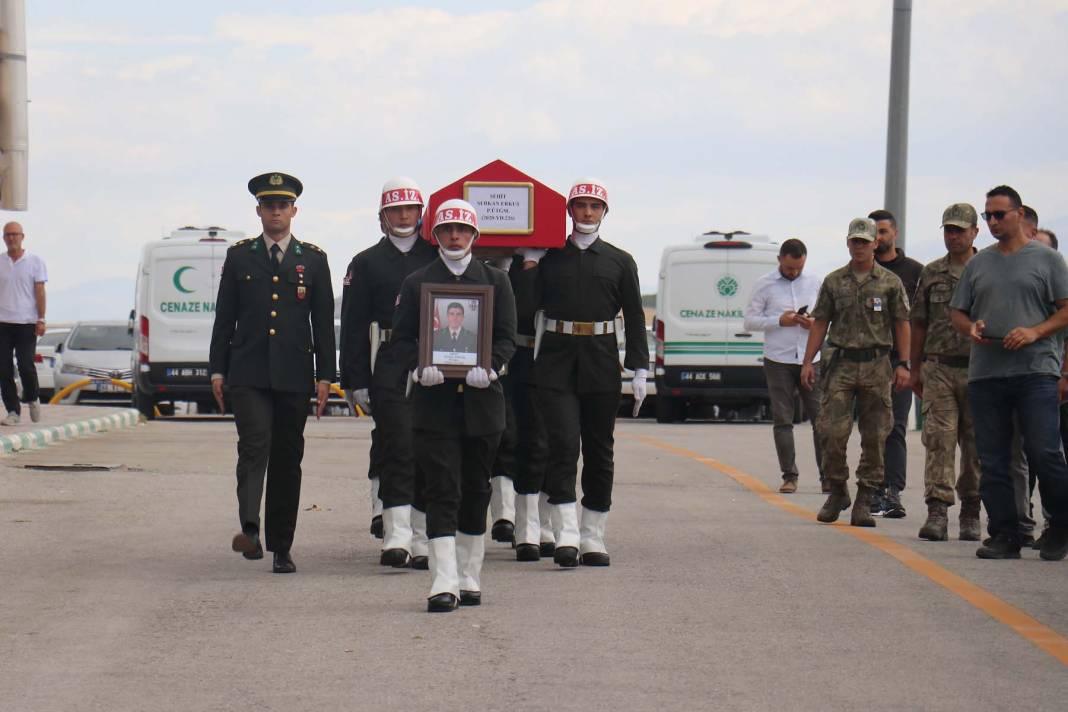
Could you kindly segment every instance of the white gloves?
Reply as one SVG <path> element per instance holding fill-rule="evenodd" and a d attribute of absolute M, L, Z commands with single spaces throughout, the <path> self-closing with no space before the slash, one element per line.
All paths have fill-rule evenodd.
<path fill-rule="evenodd" d="M 412 377 L 413 381 L 420 384 L 425 387 L 430 387 L 439 385 L 443 383 L 445 379 L 443 373 L 435 366 L 428 366 L 423 368 L 421 372 L 417 370 L 412 372 Z"/>
<path fill-rule="evenodd" d="M 524 262 L 531 262 L 538 263 L 542 257 L 544 257 L 547 252 L 547 250 L 543 248 L 523 248 L 519 251 L 523 258 Z"/>
<path fill-rule="evenodd" d="M 353 405 L 358 405 L 365 414 L 371 414 L 371 403 L 369 393 L 369 389 L 363 388 L 350 391 L 346 393 L 347 399 L 352 398 L 349 402 L 350 406 L 354 415 L 357 414 Z"/>
<path fill-rule="evenodd" d="M 479 367 L 475 367 L 468 370 L 466 377 L 466 384 L 472 387 L 484 389 L 489 387 L 492 381 L 497 380 L 498 376 L 496 372 L 491 369 L 487 372 L 485 368 Z"/>
<path fill-rule="evenodd" d="M 634 401 L 632 416 L 637 417 L 642 404 L 647 394 L 647 383 L 648 369 L 636 369 L 632 381 L 632 390 Z"/>

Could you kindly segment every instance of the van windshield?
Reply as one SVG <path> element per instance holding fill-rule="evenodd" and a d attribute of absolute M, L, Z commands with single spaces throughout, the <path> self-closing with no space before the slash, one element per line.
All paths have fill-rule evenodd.
<path fill-rule="evenodd" d="M 133 346 L 133 336 L 128 333 L 128 327 L 124 325 L 81 325 L 76 328 L 71 336 L 68 348 L 72 350 L 101 351 L 121 350 L 130 351 Z"/>

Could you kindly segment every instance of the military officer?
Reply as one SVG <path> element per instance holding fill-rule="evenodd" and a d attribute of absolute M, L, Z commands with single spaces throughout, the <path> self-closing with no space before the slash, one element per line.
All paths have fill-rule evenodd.
<path fill-rule="evenodd" d="M 615 316 L 622 310 L 625 325 L 626 351 L 624 366 L 633 370 L 634 414 L 638 412 L 646 391 L 648 346 L 636 264 L 629 254 L 599 238 L 599 229 L 609 207 L 608 193 L 602 181 L 586 177 L 575 182 L 569 191 L 567 209 L 574 227 L 564 247 L 544 253 L 529 250 L 526 256 L 538 264 L 523 272 L 523 297 L 544 314 L 544 333 L 532 371 L 547 430 L 549 454 L 546 476 L 555 540 L 554 562 L 562 567 L 610 565 L 604 540 L 605 528 L 610 507 L 614 472 L 613 435 L 621 388 L 618 349 L 615 334 Z M 580 446 L 583 458 L 581 527 L 577 516 L 575 484 Z"/>
<path fill-rule="evenodd" d="M 968 337 L 954 329 L 949 312 L 949 302 L 967 263 L 975 252 L 973 243 L 978 233 L 976 209 L 970 204 L 956 203 L 945 209 L 941 222 L 947 254 L 925 266 L 921 273 L 911 312 L 911 387 L 922 400 L 923 426 L 922 439 L 926 449 L 925 476 L 925 496 L 929 516 L 919 532 L 919 538 L 935 541 L 948 540 L 948 508 L 954 504 L 954 485 L 961 498 L 960 540 L 978 541 L 980 537 L 979 463 L 968 397 L 968 372 L 971 343 Z M 960 478 L 955 478 L 955 449 L 959 445 L 961 455 Z"/>
<path fill-rule="evenodd" d="M 432 576 L 428 612 L 452 611 L 459 605 L 479 605 L 481 601 L 481 571 L 485 547 L 486 516 L 490 497 L 490 480 L 495 453 L 505 424 L 504 396 L 497 376 L 514 353 L 516 314 L 514 296 L 506 274 L 473 258 L 471 251 L 479 232 L 475 209 L 464 200 L 445 200 L 434 213 L 433 230 L 441 258 L 408 276 L 403 282 L 394 321 L 397 360 L 411 370 L 415 386 L 412 392 L 415 456 L 426 475 L 427 528 Z M 470 367 L 465 378 L 446 378 L 435 365 L 418 365 L 421 286 L 428 283 L 493 286 L 492 347 L 490 363 Z"/>
<path fill-rule="evenodd" d="M 823 370 L 821 407 L 817 423 L 825 476 L 832 490 L 816 518 L 821 522 L 834 522 L 850 504 L 846 447 L 853 423 L 854 403 L 858 412 L 862 451 L 857 471 L 858 489 L 850 520 L 853 526 L 876 526 L 870 510 L 873 494 L 884 485 L 883 447 L 892 424 L 891 383 L 899 390 L 909 385 L 909 361 L 890 363 L 890 348 L 895 342 L 903 355 L 909 353 L 908 301 L 900 278 L 875 262 L 876 225 L 869 217 L 851 220 L 846 238 L 851 262 L 825 277 L 816 305 L 801 372 L 801 383 L 811 389 L 816 380 L 813 362 L 830 330 L 828 343 L 835 350 Z"/>
<path fill-rule="evenodd" d="M 409 177 L 396 177 L 385 182 L 380 195 L 379 220 L 384 237 L 352 258 L 344 279 L 341 324 L 342 387 L 362 409 L 374 417 L 375 427 L 371 452 L 373 473 L 381 479 L 376 493 L 382 502 L 383 544 L 379 562 L 384 566 L 426 568 L 428 564 L 426 545 L 426 517 L 422 501 L 421 473 L 412 455 L 411 406 L 406 396 L 407 370 L 393 354 L 392 326 L 395 306 L 403 278 L 436 259 L 437 250 L 418 235 L 424 203 L 419 186 Z M 372 368 L 371 328 L 377 323 L 378 349 Z"/>
<path fill-rule="evenodd" d="M 276 172 L 255 176 L 247 186 L 258 202 L 256 210 L 264 228 L 261 236 L 236 242 L 227 252 L 220 280 L 210 348 L 211 388 L 222 412 L 224 383 L 228 388 L 238 434 L 237 491 L 241 531 L 233 537 L 232 548 L 251 560 L 263 557 L 259 534 L 260 506 L 266 471 L 265 547 L 273 553 L 273 572 L 290 573 L 297 571 L 291 555 L 299 501 L 305 426 L 311 392 L 317 393 L 317 416 L 323 412 L 335 373 L 334 302 L 327 256 L 318 246 L 295 239 L 290 230 L 302 184 L 292 176 Z"/>

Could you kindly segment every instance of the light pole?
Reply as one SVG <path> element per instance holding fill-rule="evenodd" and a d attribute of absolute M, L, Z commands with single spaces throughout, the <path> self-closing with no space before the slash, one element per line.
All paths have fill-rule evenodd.
<path fill-rule="evenodd" d="M 898 225 L 898 246 L 904 249 L 906 237 L 907 158 L 908 152 L 909 76 L 912 0 L 893 0 L 893 13 L 890 84 L 889 93 L 886 167 L 884 207 L 895 215 Z"/>
<path fill-rule="evenodd" d="M 13 210 L 27 210 L 28 156 L 27 83 L 25 29 L 25 0 L 0 0 L 0 209 Z"/>

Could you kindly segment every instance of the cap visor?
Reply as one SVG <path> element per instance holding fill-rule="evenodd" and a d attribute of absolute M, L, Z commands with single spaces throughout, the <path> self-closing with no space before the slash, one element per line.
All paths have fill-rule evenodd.
<path fill-rule="evenodd" d="M 967 229 L 969 228 L 976 227 L 976 225 L 965 221 L 950 220 L 943 223 L 940 227 L 953 226 L 963 229 Z"/>
<path fill-rule="evenodd" d="M 847 240 L 852 239 L 860 239 L 871 242 L 876 239 L 865 233 L 852 233 L 847 236 Z"/>

